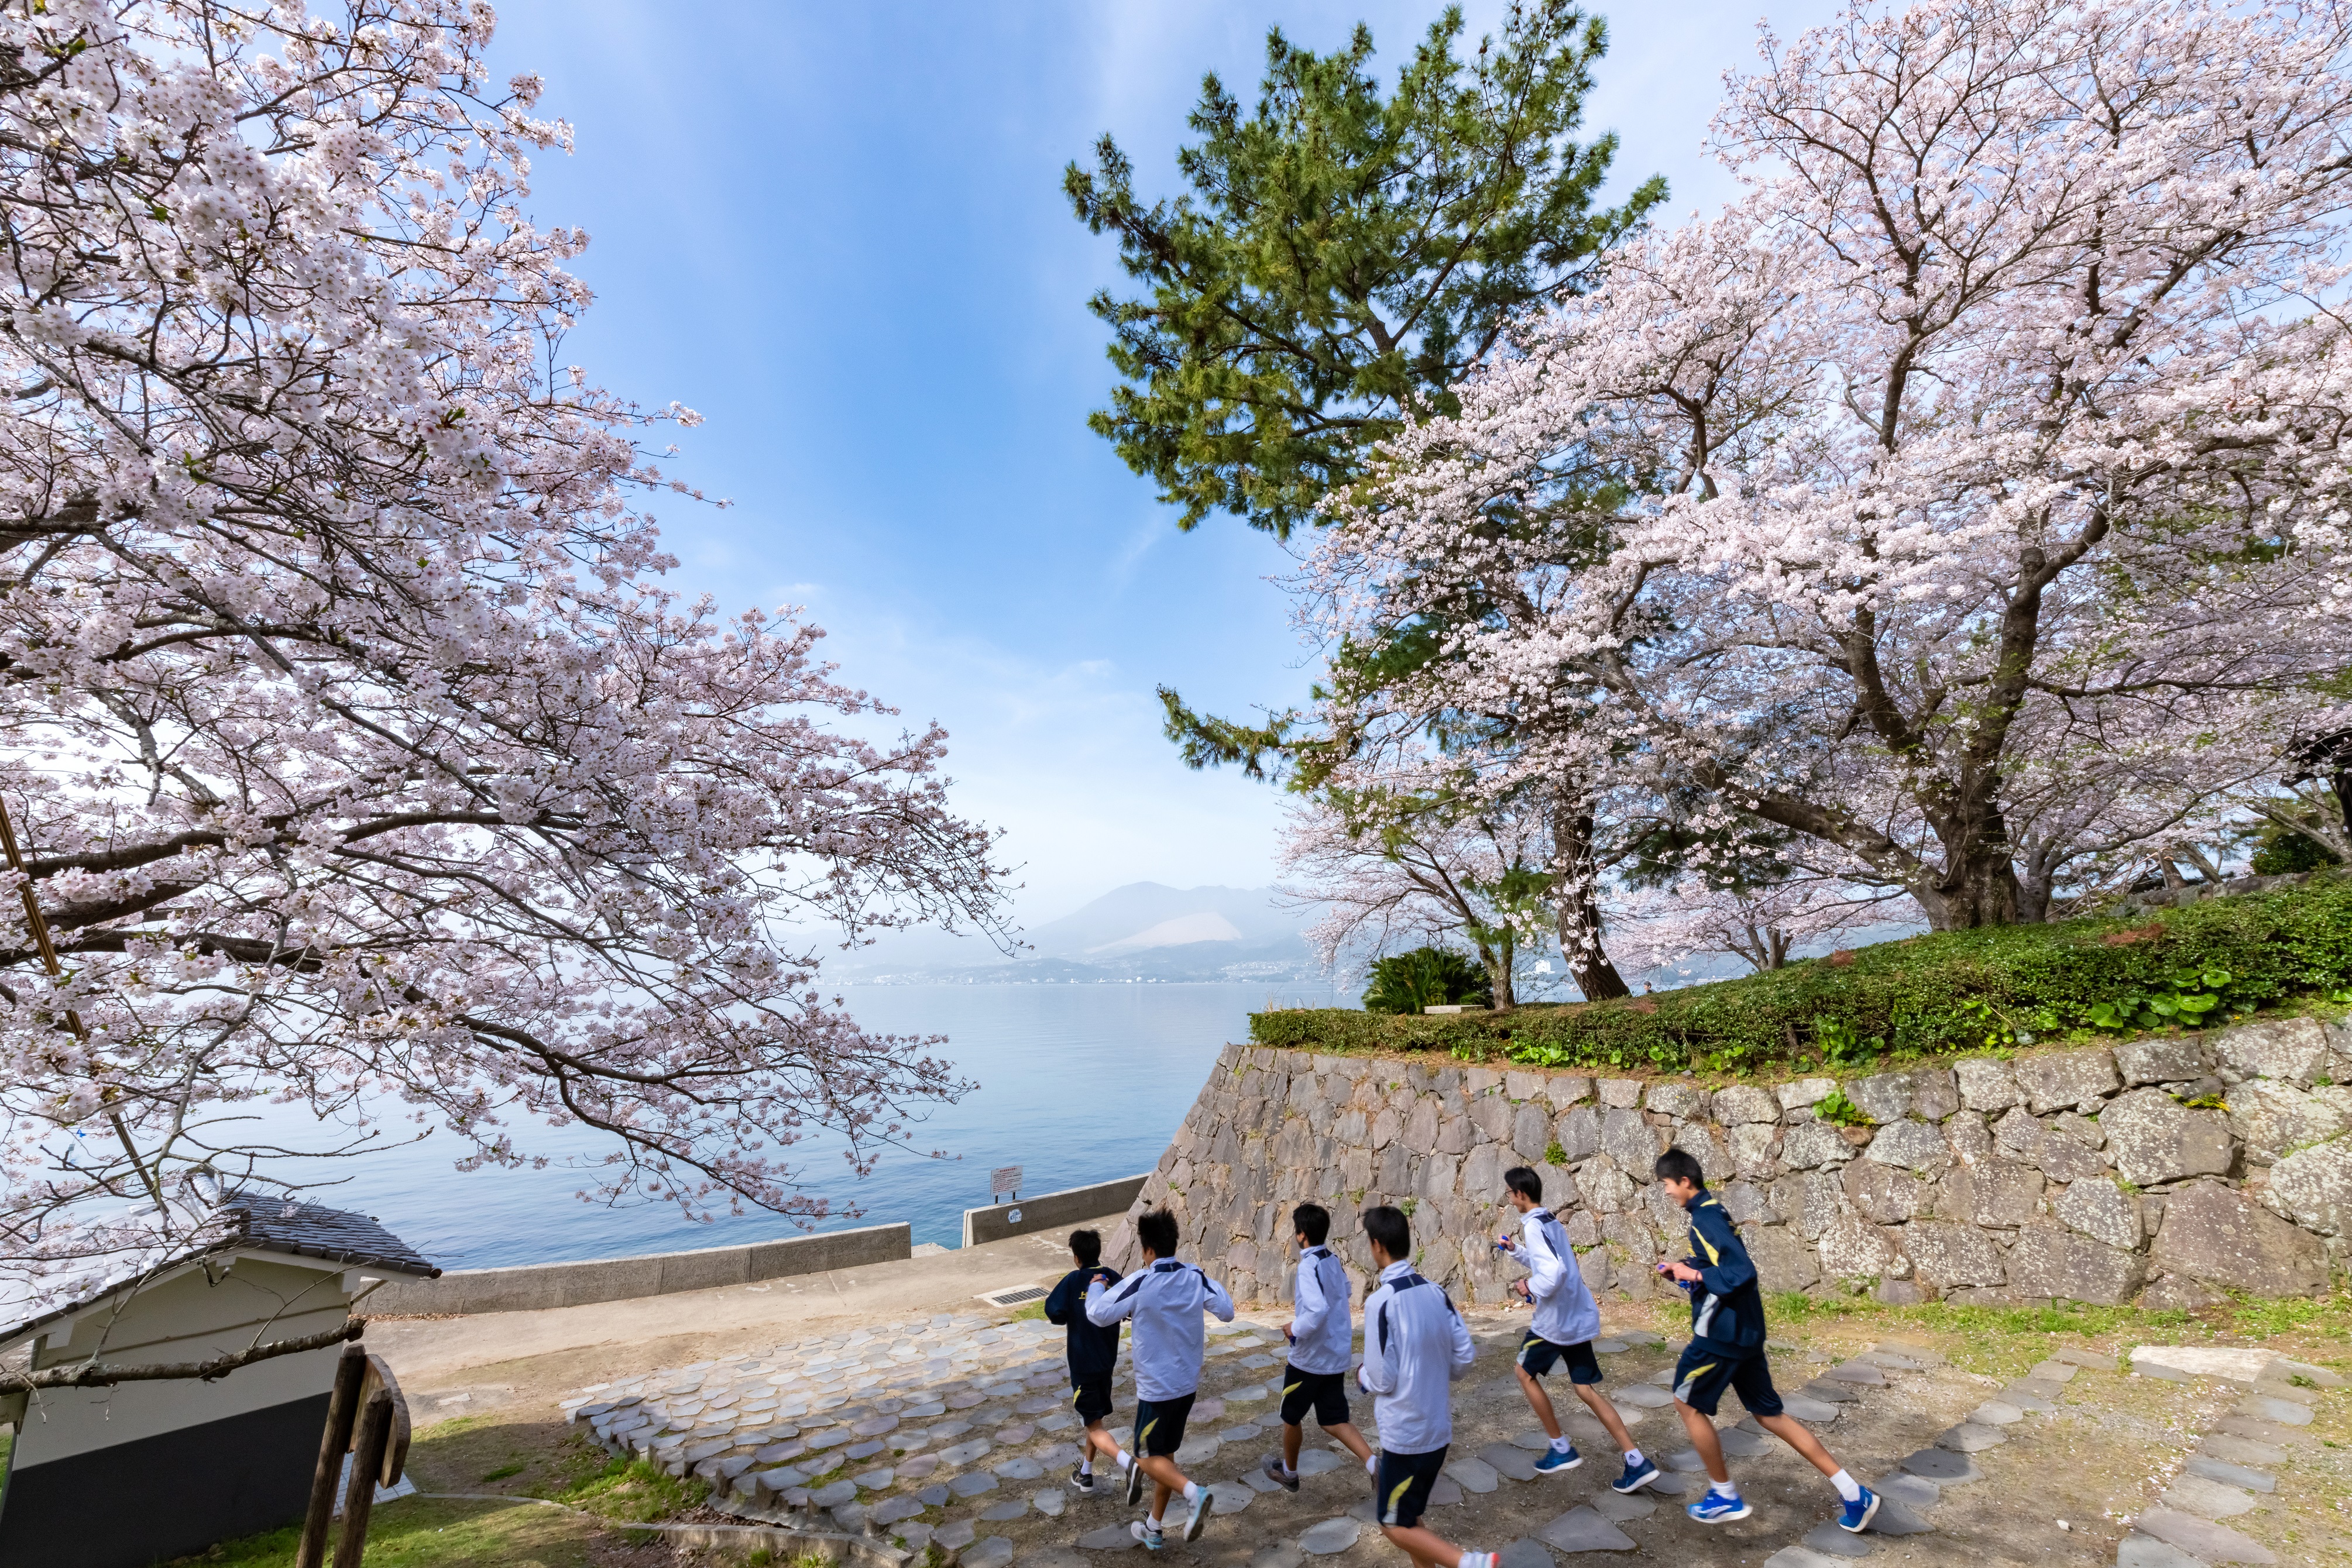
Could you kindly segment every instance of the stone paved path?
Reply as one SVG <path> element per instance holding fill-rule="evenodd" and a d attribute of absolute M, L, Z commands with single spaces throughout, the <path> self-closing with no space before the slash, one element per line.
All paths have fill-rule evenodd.
<path fill-rule="evenodd" d="M 1076 1423 L 1067 1410 L 1062 1331 L 1038 1322 L 997 1324 L 975 1315 L 944 1314 L 779 1346 L 763 1354 L 660 1371 L 579 1393 L 565 1407 L 608 1448 L 712 1479 L 715 1504 L 743 1518 L 862 1533 L 908 1550 L 935 1546 L 971 1568 L 1100 1568 L 1098 1558 L 1135 1547 L 1113 1471 L 1087 1497 L 1068 1486 Z M 1530 1460 L 1544 1448 L 1508 1364 L 1525 1321 L 1471 1312 L 1482 1360 L 1455 1392 L 1456 1440 L 1428 1521 L 1449 1539 L 1506 1553 L 1508 1568 L 1556 1568 L 1591 1552 L 1637 1552 L 1787 1568 L 1835 1568 L 1856 1558 L 1983 1563 L 2009 1555 L 1975 1547 L 1924 1556 L 1948 1489 L 1969 1486 L 1984 1474 L 1970 1456 L 2001 1445 L 2060 1389 L 2074 1367 L 2051 1363 L 1955 1423 L 1928 1410 L 1977 1396 L 1914 1393 L 1941 1372 L 1940 1354 L 1890 1343 L 1834 1366 L 1778 1346 L 1774 1364 L 1789 1406 L 1887 1500 L 1872 1531 L 1856 1538 L 1834 1528 L 1834 1494 L 1809 1467 L 1731 1406 L 1719 1420 L 1724 1447 L 1756 1514 L 1733 1526 L 1701 1527 L 1681 1512 L 1706 1483 L 1666 1393 L 1675 1347 L 1645 1330 L 1623 1329 L 1601 1343 L 1612 1401 L 1664 1473 L 1649 1493 L 1620 1499 L 1606 1487 L 1619 1466 L 1599 1425 L 1559 1381 L 1553 1397 L 1587 1462 L 1567 1477 L 1536 1477 Z M 1215 1512 L 1202 1542 L 1168 1550 L 1235 1568 L 1298 1568 L 1311 1558 L 1391 1565 L 1398 1554 L 1378 1535 L 1360 1468 L 1309 1429 L 1300 1493 L 1286 1494 L 1257 1470 L 1278 1442 L 1279 1326 L 1244 1319 L 1210 1326 L 1210 1357 L 1180 1466 L 1216 1492 Z M 1114 1427 L 1131 1417 L 1131 1383 L 1119 1399 Z M 1358 1420 L 1376 1444 L 1368 1401 L 1357 1402 Z"/>

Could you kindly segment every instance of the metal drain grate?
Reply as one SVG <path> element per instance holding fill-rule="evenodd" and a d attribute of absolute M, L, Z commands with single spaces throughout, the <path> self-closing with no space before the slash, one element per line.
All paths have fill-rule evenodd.
<path fill-rule="evenodd" d="M 1049 1295 L 1048 1290 L 1038 1287 L 1012 1287 L 983 1293 L 977 1298 L 995 1307 L 1010 1307 L 1043 1300 Z"/>

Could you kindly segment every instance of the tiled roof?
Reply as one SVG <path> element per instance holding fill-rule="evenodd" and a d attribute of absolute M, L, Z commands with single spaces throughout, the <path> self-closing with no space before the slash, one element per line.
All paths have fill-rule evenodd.
<path fill-rule="evenodd" d="M 236 1246 L 326 1260 L 354 1266 L 376 1268 L 428 1278 L 438 1277 L 439 1270 L 369 1217 L 269 1194 L 236 1191 L 226 1194 L 220 1210 L 238 1227 Z"/>

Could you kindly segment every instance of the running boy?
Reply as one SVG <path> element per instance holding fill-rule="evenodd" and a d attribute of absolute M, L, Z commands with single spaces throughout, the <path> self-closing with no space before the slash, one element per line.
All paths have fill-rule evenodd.
<path fill-rule="evenodd" d="M 1782 1439 L 1830 1479 L 1844 1505 L 1837 1523 L 1849 1532 L 1861 1533 L 1877 1511 L 1879 1497 L 1854 1480 L 1806 1428 L 1786 1414 L 1770 1379 L 1764 1346 L 1766 1327 L 1757 1272 L 1726 1212 L 1706 1190 L 1699 1160 L 1679 1148 L 1669 1148 L 1655 1161 L 1654 1173 L 1662 1189 L 1689 1214 L 1690 1259 L 1661 1264 L 1660 1272 L 1691 1289 L 1694 1335 L 1677 1364 L 1674 1392 L 1677 1410 L 1713 1483 L 1706 1497 L 1686 1508 L 1689 1517 L 1705 1523 L 1745 1519 L 1752 1511 L 1728 1477 L 1713 1418 L 1725 1388 L 1732 1388 L 1759 1424 Z"/>
<path fill-rule="evenodd" d="M 1181 1538 L 1192 1542 L 1202 1533 L 1213 1494 L 1182 1475 L 1174 1461 L 1197 1391 L 1204 1353 L 1203 1310 L 1228 1322 L 1236 1312 L 1228 1292 L 1199 1269 L 1173 1258 L 1180 1234 L 1173 1214 L 1162 1207 L 1139 1216 L 1136 1233 L 1146 1266 L 1116 1286 L 1088 1285 L 1086 1316 L 1099 1328 L 1131 1319 L 1138 1403 L 1131 1452 L 1116 1456 L 1128 1475 L 1127 1502 L 1136 1503 L 1147 1475 L 1157 1487 L 1149 1518 L 1133 1523 L 1132 1533 L 1150 1550 L 1164 1546 L 1163 1519 L 1170 1498 L 1180 1491 L 1189 1505 Z"/>
<path fill-rule="evenodd" d="M 1445 1293 L 1412 1270 L 1410 1225 L 1399 1208 L 1382 1206 L 1364 1210 L 1362 1223 L 1381 1282 L 1366 1301 L 1364 1356 L 1357 1374 L 1360 1385 L 1375 1396 L 1375 1411 L 1382 1443 L 1377 1466 L 1374 1508 L 1384 1534 L 1421 1568 L 1497 1568 L 1496 1554 L 1462 1551 L 1419 1523 L 1451 1441 L 1450 1388 L 1473 1364 L 1476 1353 L 1465 1323 Z"/>
<path fill-rule="evenodd" d="M 1564 1360 L 1574 1392 L 1608 1432 L 1623 1456 L 1623 1472 L 1611 1483 L 1613 1491 L 1630 1495 L 1659 1479 L 1659 1469 L 1634 1444 L 1614 1406 L 1597 1390 L 1603 1375 L 1591 1343 L 1599 1333 L 1599 1309 L 1581 1276 L 1562 1226 L 1541 1204 L 1542 1180 L 1534 1169 L 1520 1166 L 1505 1172 L 1506 1201 L 1522 1216 L 1521 1238 L 1502 1237 L 1497 1245 L 1530 1270 L 1529 1278 L 1515 1283 L 1514 1291 L 1533 1307 L 1533 1319 L 1517 1356 L 1517 1375 L 1524 1395 L 1549 1440 L 1549 1450 L 1534 1464 L 1539 1473 L 1559 1475 L 1580 1466 L 1582 1458 L 1562 1431 L 1550 1399 L 1538 1379 Z"/>
<path fill-rule="evenodd" d="M 1372 1449 L 1352 1424 L 1346 1392 L 1346 1375 L 1352 1355 L 1349 1283 L 1343 1267 L 1326 1245 L 1329 1223 L 1328 1212 L 1315 1203 L 1303 1203 L 1293 1210 L 1294 1241 L 1300 1252 L 1293 1296 L 1294 1319 L 1284 1330 L 1293 1347 L 1283 1373 L 1282 1450 L 1265 1458 L 1264 1473 L 1293 1493 L 1300 1489 L 1297 1466 L 1303 1441 L 1303 1422 L 1310 1408 L 1323 1431 L 1337 1438 L 1370 1469 Z"/>
<path fill-rule="evenodd" d="M 1076 1490 L 1089 1495 L 1096 1490 L 1092 1463 L 1097 1450 L 1124 1469 L 1129 1461 L 1103 1424 L 1112 1410 L 1111 1385 L 1120 1334 L 1116 1323 L 1106 1328 L 1094 1324 L 1087 1315 L 1087 1298 L 1094 1285 L 1115 1286 L 1121 1279 L 1117 1271 L 1100 1264 L 1101 1239 L 1096 1231 L 1081 1228 L 1071 1233 L 1068 1243 L 1076 1267 L 1057 1283 L 1043 1306 L 1047 1322 L 1066 1327 L 1066 1356 L 1073 1389 L 1075 1412 L 1083 1424 L 1081 1455 L 1072 1477 Z"/>

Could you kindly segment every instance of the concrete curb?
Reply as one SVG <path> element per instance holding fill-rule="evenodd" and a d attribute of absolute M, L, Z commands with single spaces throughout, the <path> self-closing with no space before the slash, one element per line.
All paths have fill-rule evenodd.
<path fill-rule="evenodd" d="M 1133 1202 L 1150 1173 L 1047 1194 L 1006 1204 L 964 1210 L 961 1246 L 969 1248 L 1102 1216 L 1122 1214 Z"/>

